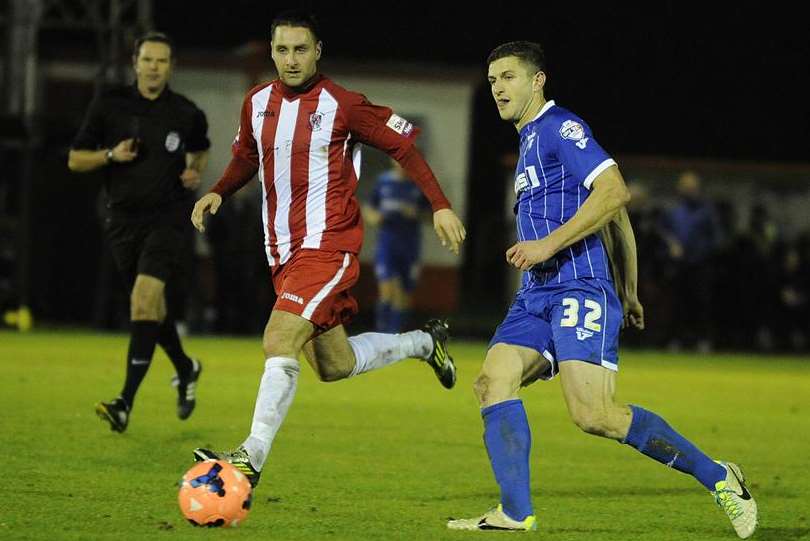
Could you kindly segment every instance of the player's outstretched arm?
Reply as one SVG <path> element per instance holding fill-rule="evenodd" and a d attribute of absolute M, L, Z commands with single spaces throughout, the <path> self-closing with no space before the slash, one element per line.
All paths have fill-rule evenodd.
<path fill-rule="evenodd" d="M 466 239 L 466 231 L 461 221 L 452 209 L 446 208 L 438 210 L 433 214 L 434 228 L 443 246 L 448 247 L 453 253 L 458 254 L 461 243 Z"/>
<path fill-rule="evenodd" d="M 624 317 L 623 325 L 643 329 L 645 325 L 643 307 L 638 298 L 637 288 L 638 280 L 637 250 L 634 234 L 627 210 L 623 207 L 617 213 L 613 220 L 600 231 L 600 235 L 605 245 L 612 268 L 617 292 L 623 305 Z"/>
<path fill-rule="evenodd" d="M 381 150 L 397 161 L 408 177 L 418 186 L 434 211 L 433 216 L 434 229 L 443 245 L 458 255 L 460 245 L 466 236 L 466 232 L 462 223 L 451 207 L 429 165 L 412 142 L 420 131 L 406 120 L 394 114 L 391 109 L 371 104 L 364 96 L 356 95 L 349 107 L 348 120 L 350 130 L 359 140 Z"/>
<path fill-rule="evenodd" d="M 219 194 L 211 192 L 205 195 L 196 202 L 191 215 L 191 220 L 195 228 L 201 232 L 205 231 L 204 223 L 205 213 L 209 212 L 213 215 L 216 213 L 222 202 L 222 198 Z"/>

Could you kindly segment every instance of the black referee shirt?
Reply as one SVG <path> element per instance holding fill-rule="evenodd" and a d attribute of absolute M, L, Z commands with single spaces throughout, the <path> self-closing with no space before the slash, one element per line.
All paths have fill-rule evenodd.
<path fill-rule="evenodd" d="M 124 219 L 148 219 L 167 212 L 187 213 L 193 200 L 193 192 L 184 188 L 179 177 L 185 167 L 185 153 L 204 151 L 210 147 L 205 114 L 190 100 L 166 87 L 156 100 L 145 99 L 134 85 L 113 88 L 105 92 L 91 104 L 83 124 L 73 143 L 74 150 L 94 150 L 113 147 L 123 140 L 130 138 L 138 140 L 138 154 L 134 161 L 123 163 L 110 163 L 105 168 L 105 188 L 112 217 Z"/>

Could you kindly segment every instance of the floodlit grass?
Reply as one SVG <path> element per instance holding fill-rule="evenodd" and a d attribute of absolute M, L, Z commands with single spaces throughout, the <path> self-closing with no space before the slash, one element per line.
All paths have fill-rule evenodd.
<path fill-rule="evenodd" d="M 237 530 L 219 531 L 193 528 L 182 519 L 176 503 L 176 482 L 191 464 L 191 451 L 195 446 L 234 447 L 247 435 L 263 363 L 259 339 L 188 338 L 187 350 L 204 361 L 195 414 L 183 423 L 175 417 L 175 391 L 168 385 L 173 368 L 159 352 L 139 394 L 127 433 L 112 433 L 94 415 L 93 403 L 117 395 L 123 380 L 126 336 L 73 332 L 0 333 L 0 436 L 5 457 L 0 505 L 0 539 L 134 540 L 226 539 L 311 540 L 336 539 L 462 539 L 492 535 L 445 531 L 445 518 L 476 515 L 497 503 L 498 496 L 482 443 L 482 424 L 470 387 L 484 354 L 484 343 L 453 343 L 451 349 L 457 361 L 460 382 L 453 392 L 442 389 L 427 366 L 412 360 L 344 382 L 320 384 L 309 369 L 303 367 L 297 397 L 274 445 L 248 519 Z M 625 352 L 621 361 L 618 398 L 655 410 L 710 455 L 742 464 L 760 508 L 760 529 L 753 539 L 776 541 L 810 540 L 810 359 L 729 355 L 700 356 Z M 533 429 L 532 488 L 540 526 L 537 538 L 552 540 L 614 541 L 719 540 L 736 539 L 729 522 L 696 480 L 650 461 L 628 447 L 580 433 L 569 420 L 556 382 L 534 384 L 522 393 Z"/>

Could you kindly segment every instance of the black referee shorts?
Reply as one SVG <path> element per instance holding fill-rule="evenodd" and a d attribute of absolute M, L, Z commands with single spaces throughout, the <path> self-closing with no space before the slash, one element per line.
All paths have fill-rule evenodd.
<path fill-rule="evenodd" d="M 188 273 L 193 254 L 193 235 L 190 225 L 175 223 L 143 222 L 133 222 L 117 221 L 113 219 L 107 222 L 106 233 L 114 259 L 128 290 L 131 291 L 138 273 L 155 277 L 167 284 L 183 279 Z"/>

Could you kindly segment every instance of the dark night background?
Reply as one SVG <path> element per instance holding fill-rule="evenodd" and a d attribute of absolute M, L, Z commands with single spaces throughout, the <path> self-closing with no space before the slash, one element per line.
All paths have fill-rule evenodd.
<path fill-rule="evenodd" d="M 435 63 L 481 69 L 483 83 L 486 56 L 493 47 L 505 41 L 524 39 L 538 41 L 546 48 L 550 78 L 548 95 L 585 118 L 614 152 L 654 154 L 681 157 L 810 162 L 810 108 L 807 103 L 810 62 L 810 43 L 806 19 L 793 10 L 781 9 L 778 3 L 711 6 L 707 3 L 662 2 L 653 7 L 633 7 L 602 3 L 574 2 L 551 8 L 548 3 L 484 3 L 480 6 L 440 6 L 436 3 L 365 4 L 304 2 L 299 4 L 315 12 L 321 21 L 326 58 Z M 234 0 L 191 11 L 163 3 L 154 12 L 156 27 L 173 34 L 180 48 L 229 49 L 253 39 L 266 39 L 279 4 Z"/>
<path fill-rule="evenodd" d="M 504 208 L 505 190 L 490 180 L 504 175 L 503 155 L 514 150 L 517 138 L 514 128 L 498 118 L 486 81 L 486 57 L 496 45 L 513 40 L 537 40 L 546 48 L 549 80 L 546 95 L 587 120 L 603 146 L 621 160 L 629 155 L 748 164 L 792 163 L 796 166 L 780 169 L 806 171 L 810 160 L 810 108 L 807 97 L 810 80 L 810 26 L 796 9 L 783 9 L 779 3 L 716 6 L 689 2 L 658 2 L 651 8 L 572 1 L 552 6 L 547 3 L 488 3 L 476 7 L 430 3 L 300 2 L 296 5 L 314 11 L 321 20 L 325 70 L 332 59 L 345 64 L 371 62 L 396 70 L 398 65 L 429 66 L 420 78 L 441 76 L 443 67 L 481 74 L 473 106 L 466 216 L 469 236 L 462 265 L 463 291 L 478 291 L 474 297 L 487 310 L 503 301 L 507 280 L 493 280 L 505 272 L 501 254 L 511 226 L 491 208 Z M 87 321 L 93 311 L 92 297 L 80 293 L 94 288 L 102 242 L 95 219 L 98 182 L 68 174 L 65 167 L 66 152 L 92 94 L 92 85 L 47 88 L 58 100 L 45 100 L 49 146 L 37 168 L 32 235 L 42 241 L 35 246 L 60 246 L 59 255 L 38 248 L 33 255 L 33 306 L 42 317 L 65 321 Z M 276 3 L 241 0 L 201 3 L 154 0 L 154 27 L 175 38 L 180 71 L 186 54 L 196 64 L 237 59 L 236 50 L 250 41 L 269 41 L 270 20 L 284 7 Z M 68 50 L 82 50 L 86 60 L 98 57 L 91 35 L 48 30 L 39 35 L 42 60 L 69 58 Z M 85 240 L 80 246 L 59 242 L 60 232 L 46 224 L 71 222 Z M 56 272 L 46 262 L 52 259 L 86 262 Z M 268 53 L 266 68 L 273 69 Z"/>

